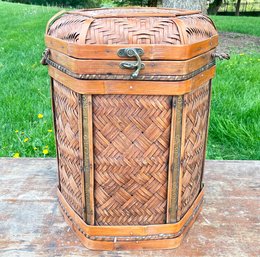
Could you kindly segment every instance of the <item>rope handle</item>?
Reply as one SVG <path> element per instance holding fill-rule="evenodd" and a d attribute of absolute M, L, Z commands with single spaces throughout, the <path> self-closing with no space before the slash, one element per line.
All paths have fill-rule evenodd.
<path fill-rule="evenodd" d="M 42 54 L 42 58 L 40 62 L 42 65 L 48 65 L 47 60 L 49 56 L 50 52 L 50 49 L 48 48 L 46 48 Z"/>
<path fill-rule="evenodd" d="M 212 53 L 212 57 L 214 58 L 218 58 L 220 60 L 225 60 L 223 59 L 229 60 L 230 59 L 230 55 L 226 53 L 222 53 L 214 52 L 216 53 Z"/>

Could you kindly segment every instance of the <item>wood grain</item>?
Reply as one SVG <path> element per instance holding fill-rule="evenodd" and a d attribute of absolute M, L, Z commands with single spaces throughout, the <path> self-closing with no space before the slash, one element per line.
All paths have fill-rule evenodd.
<path fill-rule="evenodd" d="M 164 82 L 156 81 L 146 81 L 108 80 L 79 80 L 71 77 L 56 69 L 49 65 L 49 75 L 53 78 L 74 91 L 81 94 L 116 94 L 139 95 L 182 95 L 191 91 L 199 87 L 204 83 L 214 77 L 215 73 L 215 66 L 214 66 L 207 70 L 188 80 L 182 81 Z"/>
<path fill-rule="evenodd" d="M 218 36 L 216 35 L 208 39 L 206 39 L 200 42 L 188 45 L 164 45 L 128 44 L 127 47 L 140 47 L 144 50 L 144 55 L 142 56 L 142 60 L 187 60 L 194 57 L 204 53 L 210 50 L 215 48 L 218 44 Z M 73 43 L 66 42 L 60 39 L 45 35 L 45 43 L 47 47 L 51 49 L 56 50 L 62 53 L 75 58 L 85 59 L 102 60 L 123 60 L 117 54 L 118 50 L 127 46 L 121 44 L 113 45 L 76 45 Z"/>
<path fill-rule="evenodd" d="M 23 158 L 18 159 L 8 158 L 0 158 L 0 175 L 1 179 L 0 196 L 0 226 L 1 236 L 0 253 L 2 257 L 25 256 L 41 257 L 58 256 L 82 256 L 107 257 L 116 256 L 125 257 L 132 256 L 139 257 L 158 256 L 170 257 L 174 256 L 187 257 L 209 257 L 222 256 L 233 257 L 235 252 L 238 257 L 255 257 L 260 255 L 259 235 L 260 231 L 258 226 L 260 214 L 259 197 L 260 161 L 206 161 L 204 182 L 206 187 L 205 202 L 201 213 L 179 248 L 171 250 L 148 251 L 116 251 L 112 253 L 104 251 L 91 251 L 82 246 L 79 240 L 69 228 L 61 214 L 58 208 L 56 192 L 57 178 L 57 160 L 49 158 L 45 159 Z M 15 182 L 15 190 L 12 189 Z"/>
<path fill-rule="evenodd" d="M 90 60 L 78 59 L 70 57 L 55 50 L 51 50 L 50 59 L 66 68 L 75 73 L 80 74 L 122 74 L 129 75 L 132 71 L 125 69 L 120 68 L 121 60 Z M 197 70 L 209 63 L 213 60 L 212 54 L 215 50 L 211 50 L 201 55 L 185 61 L 144 61 L 145 68 L 141 70 L 140 75 L 185 75 Z"/>

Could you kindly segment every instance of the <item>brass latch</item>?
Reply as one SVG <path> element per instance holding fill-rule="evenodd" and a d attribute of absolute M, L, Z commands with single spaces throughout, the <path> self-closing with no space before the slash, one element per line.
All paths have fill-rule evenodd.
<path fill-rule="evenodd" d="M 131 74 L 130 78 L 132 79 L 136 78 L 139 74 L 140 70 L 144 68 L 145 66 L 140 57 L 141 56 L 145 53 L 144 52 L 142 48 L 121 48 L 123 49 L 119 49 L 117 54 L 121 57 L 136 57 L 137 61 L 128 61 L 130 62 L 125 61 L 120 63 L 120 68 L 127 69 L 135 69 L 135 71 Z"/>

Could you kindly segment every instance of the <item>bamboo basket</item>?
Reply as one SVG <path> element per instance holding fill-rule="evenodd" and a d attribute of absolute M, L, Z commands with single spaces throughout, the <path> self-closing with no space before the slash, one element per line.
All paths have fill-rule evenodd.
<path fill-rule="evenodd" d="M 47 26 L 45 38 L 47 49 L 44 54 L 43 63 L 48 65 L 51 82 L 52 100 L 57 149 L 59 183 L 57 192 L 61 211 L 68 223 L 86 247 L 98 250 L 145 249 L 167 249 L 177 247 L 201 210 L 203 198 L 203 175 L 212 79 L 215 73 L 215 49 L 218 43 L 218 35 L 214 25 L 209 18 L 196 11 L 160 8 L 116 8 L 106 9 L 79 10 L 59 13 L 50 20 Z"/>

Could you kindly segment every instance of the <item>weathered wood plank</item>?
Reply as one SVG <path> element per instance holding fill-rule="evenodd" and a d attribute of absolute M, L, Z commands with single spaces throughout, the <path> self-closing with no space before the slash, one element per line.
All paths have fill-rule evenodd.
<path fill-rule="evenodd" d="M 206 188 L 204 206 L 201 214 L 181 246 L 175 250 L 120 252 L 112 252 L 90 251 L 83 247 L 64 221 L 59 211 L 56 198 L 56 159 L 16 159 L 0 158 L 0 253 L 1 257 L 24 256 L 28 257 L 57 256 L 93 256 L 108 257 L 133 256 L 139 257 L 152 256 L 162 256 L 167 257 L 178 256 L 182 257 L 186 256 L 260 256 L 259 234 L 260 212 L 260 161 L 207 161 L 206 164 L 204 180 Z"/>

